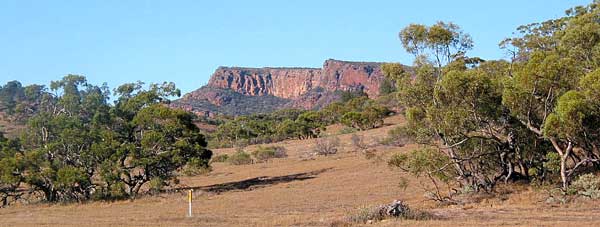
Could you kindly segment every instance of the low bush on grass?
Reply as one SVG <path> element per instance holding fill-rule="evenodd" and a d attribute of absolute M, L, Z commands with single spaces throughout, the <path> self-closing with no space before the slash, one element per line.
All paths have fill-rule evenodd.
<path fill-rule="evenodd" d="M 568 190 L 567 193 L 571 195 L 576 195 L 588 198 L 595 199 L 600 199 L 600 178 L 590 173 L 579 176 L 577 180 L 573 181 Z"/>
<path fill-rule="evenodd" d="M 206 174 L 210 173 L 212 170 L 211 166 L 207 164 L 201 160 L 196 158 L 192 158 L 183 168 L 182 173 L 187 176 L 205 175 Z"/>
<path fill-rule="evenodd" d="M 253 162 L 253 160 L 250 154 L 242 150 L 239 150 L 234 153 L 235 154 L 230 155 L 228 159 L 227 160 L 230 164 L 235 165 L 243 165 L 252 164 Z"/>
<path fill-rule="evenodd" d="M 345 222 L 348 223 L 364 224 L 376 222 L 392 218 L 402 219 L 409 220 L 429 220 L 435 217 L 427 212 L 418 210 L 410 209 L 404 202 L 400 201 L 394 201 L 393 203 L 370 207 L 364 207 L 359 209 L 358 212 L 347 216 Z M 344 226 L 339 223 L 335 224 L 338 226 Z"/>
<path fill-rule="evenodd" d="M 332 137 L 328 138 L 320 138 L 315 141 L 314 152 L 318 155 L 322 155 L 326 156 L 336 154 L 340 145 L 340 141 L 339 138 L 335 137 Z"/>
<path fill-rule="evenodd" d="M 357 129 L 350 127 L 345 127 L 341 129 L 338 133 L 339 135 L 346 134 L 354 133 L 358 131 Z"/>
<path fill-rule="evenodd" d="M 217 155 L 212 158 L 211 161 L 214 162 L 226 162 L 228 161 L 229 155 L 225 154 L 220 154 L 222 155 Z"/>
<path fill-rule="evenodd" d="M 283 158 L 287 157 L 287 153 L 285 148 L 280 146 L 266 146 L 268 147 L 259 146 L 256 150 L 252 152 L 252 154 L 255 158 L 257 161 L 264 162 L 274 158 Z"/>
<path fill-rule="evenodd" d="M 360 151 L 364 151 L 368 149 L 369 147 L 369 146 L 365 141 L 363 136 L 355 134 L 354 133 L 351 137 L 351 141 L 353 146 L 358 150 Z"/>

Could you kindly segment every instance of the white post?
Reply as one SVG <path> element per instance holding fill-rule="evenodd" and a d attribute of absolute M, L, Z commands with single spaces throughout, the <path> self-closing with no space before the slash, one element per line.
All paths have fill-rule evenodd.
<path fill-rule="evenodd" d="M 192 217 L 192 195 L 193 189 L 190 189 L 188 192 L 188 217 Z"/>

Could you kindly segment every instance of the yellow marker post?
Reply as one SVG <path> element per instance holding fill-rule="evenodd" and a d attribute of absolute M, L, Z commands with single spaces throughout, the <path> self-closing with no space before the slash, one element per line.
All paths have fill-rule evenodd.
<path fill-rule="evenodd" d="M 188 217 L 192 217 L 192 201 L 193 189 L 190 189 L 188 192 Z"/>

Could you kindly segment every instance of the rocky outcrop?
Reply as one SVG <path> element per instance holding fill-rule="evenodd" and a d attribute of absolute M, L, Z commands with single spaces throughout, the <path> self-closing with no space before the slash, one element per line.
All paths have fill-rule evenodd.
<path fill-rule="evenodd" d="M 173 106 L 186 109 L 202 115 L 209 115 L 217 113 L 238 115 L 272 111 L 281 108 L 299 108 L 310 109 L 322 107 L 339 97 L 339 91 L 362 90 L 371 97 L 378 97 L 380 82 L 384 79 L 381 69 L 381 63 L 371 62 L 352 62 L 329 59 L 325 61 L 322 68 L 277 68 L 273 67 L 257 68 L 233 67 L 220 67 L 214 72 L 206 86 L 187 94 L 182 99 L 174 101 Z M 255 107 L 258 105 L 266 105 L 261 107 Z"/>
<path fill-rule="evenodd" d="M 348 90 L 360 89 L 366 92 L 370 97 L 378 96 L 379 84 L 383 78 L 379 63 L 369 62 L 352 62 L 329 59 L 325 61 L 322 69 L 316 68 L 253 68 L 231 67 L 219 67 L 211 77 L 207 86 L 230 89 L 239 93 L 252 96 L 271 95 L 282 98 L 289 99 L 295 99 L 318 87 L 323 88 L 327 91 Z"/>

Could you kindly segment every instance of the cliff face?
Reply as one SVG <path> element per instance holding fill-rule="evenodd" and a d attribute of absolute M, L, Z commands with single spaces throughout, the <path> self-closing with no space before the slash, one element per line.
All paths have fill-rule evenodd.
<path fill-rule="evenodd" d="M 269 112 L 275 109 L 291 107 L 310 109 L 324 105 L 334 100 L 334 93 L 338 91 L 361 90 L 371 97 L 377 97 L 379 93 L 379 85 L 384 78 L 380 67 L 382 63 L 368 62 L 350 62 L 329 59 L 325 61 L 322 68 L 269 68 L 219 67 L 210 78 L 208 85 L 186 95 L 181 99 L 174 102 L 174 106 L 183 108 L 203 114 L 221 113 L 238 115 L 246 113 Z M 254 105 L 267 105 L 260 108 L 251 108 L 253 111 L 229 111 L 225 109 L 233 108 L 231 102 L 235 100 L 235 108 L 247 109 Z M 256 103 L 260 99 L 269 101 Z M 240 103 L 247 103 L 245 107 Z M 209 109 L 207 105 L 214 106 Z"/>
<path fill-rule="evenodd" d="M 321 87 L 328 91 L 347 90 L 360 89 L 364 91 L 371 97 L 375 97 L 379 95 L 379 84 L 383 78 L 379 63 L 350 62 L 334 60 L 326 60 L 322 69 L 314 68 L 250 68 L 228 67 L 219 67 L 212 76 L 207 86 L 229 89 L 242 94 L 255 96 L 270 95 L 282 98 L 291 99 L 298 98 L 314 88 Z"/>
<path fill-rule="evenodd" d="M 292 99 L 300 96 L 313 88 L 313 84 L 317 83 L 321 76 L 321 70 L 314 68 L 250 68 L 228 67 L 219 67 L 212 76 L 207 86 L 218 88 L 230 89 L 241 94 L 255 96 L 271 95 L 282 98 Z"/>

